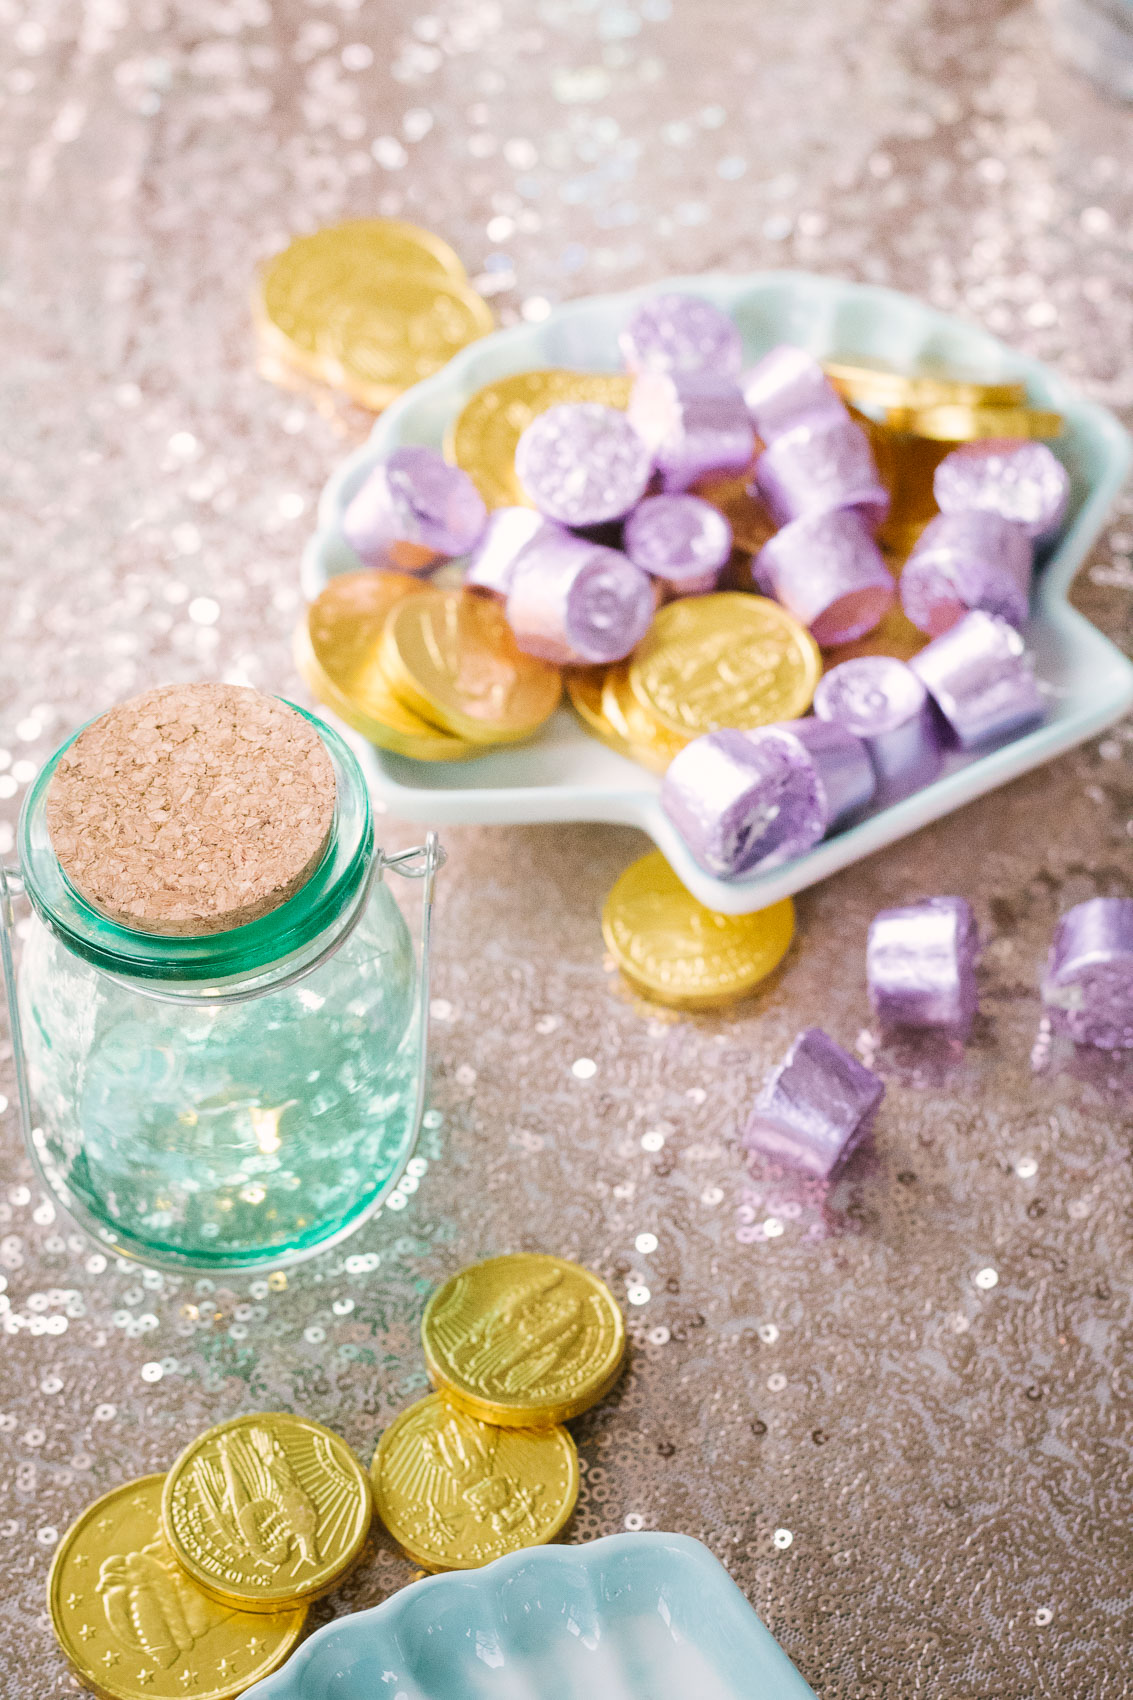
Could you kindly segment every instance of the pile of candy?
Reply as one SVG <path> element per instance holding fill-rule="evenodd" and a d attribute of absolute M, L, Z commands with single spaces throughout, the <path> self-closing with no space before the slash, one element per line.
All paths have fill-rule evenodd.
<path fill-rule="evenodd" d="M 1022 386 L 896 373 L 867 362 L 832 362 L 828 374 L 805 350 L 783 344 L 745 371 L 740 333 L 731 319 L 701 298 L 666 293 L 641 303 L 620 335 L 626 374 L 530 371 L 497 381 L 473 396 L 448 434 L 449 461 L 423 446 L 398 447 L 350 495 L 341 530 L 359 559 L 388 582 L 368 590 L 365 574 L 334 581 L 315 604 L 299 639 L 300 664 L 314 692 L 380 745 L 420 759 L 457 759 L 533 732 L 556 704 L 554 669 L 563 669 L 570 703 L 596 737 L 663 775 L 662 804 L 700 866 L 720 878 L 738 877 L 794 858 L 872 804 L 889 802 L 932 780 L 949 748 L 978 749 L 1014 736 L 1041 719 L 1045 709 L 1017 629 L 1027 618 L 1034 549 L 1054 536 L 1067 511 L 1068 473 L 1037 435 L 1058 430 L 1058 417 L 1026 408 Z M 402 576 L 460 561 L 461 588 L 418 590 Z M 993 428 L 1016 436 L 942 446 L 945 429 L 964 436 Z M 913 546 L 896 583 L 889 560 Z"/>
<path fill-rule="evenodd" d="M 459 349 L 495 328 L 490 308 L 469 284 L 460 258 L 442 239 L 418 227 L 392 220 L 358 219 L 296 239 L 263 267 L 252 298 L 261 375 L 287 388 L 311 391 L 336 390 L 367 410 L 379 411 L 407 388 L 441 368 Z"/>
<path fill-rule="evenodd" d="M 388 1531 L 413 1561 L 432 1571 L 478 1567 L 510 1551 L 552 1540 L 565 1526 L 577 1500 L 579 1475 L 575 1444 L 562 1424 L 607 1395 L 621 1371 L 625 1349 L 624 1320 L 607 1286 L 587 1270 L 555 1257 L 520 1253 L 462 1269 L 432 1296 L 421 1327 L 427 1365 L 437 1391 L 400 1414 L 381 1437 L 368 1474 L 339 1436 L 315 1421 L 286 1413 L 247 1414 L 222 1422 L 190 1443 L 167 1472 L 123 1484 L 88 1507 L 60 1541 L 48 1583 L 49 1610 L 59 1642 L 82 1682 L 110 1700 L 207 1692 L 211 1700 L 230 1700 L 284 1662 L 302 1633 L 309 1603 L 337 1585 L 363 1554 L 375 1507 Z"/>

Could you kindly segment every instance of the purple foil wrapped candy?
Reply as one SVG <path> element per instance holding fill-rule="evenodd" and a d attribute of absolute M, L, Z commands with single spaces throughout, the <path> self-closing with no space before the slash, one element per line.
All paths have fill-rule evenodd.
<path fill-rule="evenodd" d="M 873 630 L 896 598 L 896 586 L 865 520 L 857 510 L 848 509 L 801 518 L 785 525 L 766 542 L 752 565 L 757 582 L 809 628 L 819 645 L 830 646 L 855 640 Z"/>
<path fill-rule="evenodd" d="M 773 349 L 740 377 L 741 389 L 752 422 L 763 443 L 769 444 L 807 416 L 822 416 L 844 420 L 849 416 L 843 401 L 826 377 L 819 363 L 806 351 L 794 345 L 784 344 Z"/>
<path fill-rule="evenodd" d="M 520 436 L 515 453 L 515 471 L 526 493 L 543 515 L 572 527 L 590 526 L 621 518 L 643 497 L 653 469 L 649 448 L 622 411 L 596 403 L 565 403 L 551 407 L 535 417 Z"/>
<path fill-rule="evenodd" d="M 661 805 L 700 867 L 718 877 L 731 877 L 759 868 L 775 867 L 792 859 L 820 839 L 826 827 L 825 797 L 821 794 L 815 766 L 798 739 L 783 737 L 754 740 L 740 730 L 720 729 L 693 740 L 671 760 L 662 782 Z"/>
<path fill-rule="evenodd" d="M 935 468 L 934 493 L 941 512 L 950 513 L 973 509 L 992 512 L 1024 526 L 1032 538 L 1048 538 L 1064 521 L 1069 501 L 1070 482 L 1067 470 L 1046 444 L 1034 441 L 984 440 L 964 444 L 953 451 Z"/>
<path fill-rule="evenodd" d="M 513 577 L 505 611 L 520 650 L 561 665 L 609 663 L 626 657 L 646 633 L 656 610 L 651 578 L 620 552 L 564 534 L 540 539 L 525 549 Z"/>
<path fill-rule="evenodd" d="M 731 318 L 702 298 L 674 292 L 655 295 L 637 307 L 619 337 L 619 346 L 628 369 L 635 372 L 714 373 L 723 377 L 735 377 L 743 364 L 742 339 Z"/>
<path fill-rule="evenodd" d="M 1061 917 L 1056 928 L 1043 984 L 1043 997 L 1056 1025 L 1076 1042 L 1106 1050 L 1133 1049 L 1133 898 L 1096 898 L 1077 905 Z"/>
<path fill-rule="evenodd" d="M 441 559 L 464 555 L 477 543 L 487 521 L 487 508 L 468 474 L 448 464 L 437 451 L 423 446 L 397 447 L 369 476 L 346 507 L 342 522 L 343 535 L 362 561 L 370 566 L 401 571 L 421 570 Z"/>
<path fill-rule="evenodd" d="M 940 768 L 942 753 L 941 740 L 924 683 L 905 662 L 891 656 L 861 656 L 841 663 L 826 672 L 816 688 L 813 706 L 816 717 L 840 725 L 862 740 L 878 780 L 878 800 L 890 801 L 931 780 Z"/>
<path fill-rule="evenodd" d="M 798 1035 L 786 1058 L 764 1082 L 741 1140 L 747 1150 L 826 1180 L 869 1133 L 885 1090 L 883 1082 L 819 1028 L 810 1028 Z"/>
<path fill-rule="evenodd" d="M 777 523 L 782 525 L 799 518 L 846 508 L 858 508 L 875 529 L 886 517 L 891 501 L 878 473 L 867 434 L 844 411 L 841 418 L 821 415 L 805 418 L 777 436 L 758 458 L 754 470 L 754 485 Z"/>
<path fill-rule="evenodd" d="M 876 779 L 863 742 L 841 726 L 808 715 L 804 718 L 745 731 L 744 736 L 756 744 L 785 739 L 813 769 L 816 795 L 822 819 L 822 829 L 812 843 L 870 802 L 874 795 Z M 811 846 L 800 844 L 796 854 Z"/>
<path fill-rule="evenodd" d="M 913 905 L 879 911 L 870 925 L 867 947 L 867 978 L 871 1005 L 884 1027 L 938 1028 L 957 1038 L 966 1039 L 979 1003 L 975 971 L 979 950 L 978 934 L 970 904 L 958 897 L 935 897 Z"/>
<path fill-rule="evenodd" d="M 700 587 L 715 584 L 717 575 L 730 558 L 733 540 L 731 525 L 719 510 L 699 497 L 683 494 L 664 494 L 645 498 L 629 516 L 624 529 L 624 550 L 636 565 L 682 594 L 699 593 Z"/>
<path fill-rule="evenodd" d="M 992 512 L 975 509 L 937 515 L 922 532 L 900 575 L 900 592 L 903 608 L 913 624 L 935 638 L 951 628 L 967 611 L 979 608 L 1003 618 L 1016 627 L 1022 626 L 1028 615 L 1034 545 L 1025 527 Z"/>
<path fill-rule="evenodd" d="M 960 622 L 915 655 L 909 664 L 926 686 L 960 745 L 966 749 L 1014 735 L 1043 718 L 1046 710 L 1019 633 L 1004 620 L 978 610 L 967 614 Z"/>
<path fill-rule="evenodd" d="M 540 539 L 547 540 L 565 534 L 560 527 L 531 508 L 514 506 L 496 509 L 490 513 L 482 537 L 467 559 L 464 575 L 464 585 L 507 597 L 520 556 L 529 545 Z"/>
<path fill-rule="evenodd" d="M 740 389 L 729 379 L 706 373 L 686 374 L 646 372 L 636 378 L 627 416 L 649 447 L 666 491 L 683 491 L 700 478 L 716 473 L 741 472 L 749 466 L 755 451 L 755 436 Z"/>

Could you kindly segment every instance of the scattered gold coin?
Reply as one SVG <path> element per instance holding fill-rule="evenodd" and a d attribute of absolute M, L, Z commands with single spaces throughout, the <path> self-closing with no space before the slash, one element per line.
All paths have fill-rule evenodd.
<path fill-rule="evenodd" d="M 688 742 L 688 738 L 676 735 L 651 717 L 634 694 L 630 685 L 627 664 L 619 663 L 607 669 L 602 688 L 601 703 L 604 717 L 638 762 L 654 772 L 663 773 L 673 758 Z"/>
<path fill-rule="evenodd" d="M 367 570 L 336 576 L 321 592 L 296 629 L 294 647 L 296 666 L 315 697 L 376 746 L 424 762 L 464 760 L 483 753 L 483 746 L 472 745 L 438 729 L 405 706 L 393 692 L 382 671 L 379 656 L 382 633 L 389 611 L 402 597 L 423 591 L 422 581 L 404 574 Z"/>
<path fill-rule="evenodd" d="M 211 1428 L 185 1448 L 168 1473 L 162 1498 L 163 1529 L 176 1559 L 200 1587 L 225 1604 L 252 1612 L 267 1612 L 309 1602 L 332 1589 L 359 1557 L 371 1522 L 372 1504 L 367 1475 L 344 1441 L 321 1424 L 286 1412 L 240 1416 Z"/>
<path fill-rule="evenodd" d="M 433 233 L 400 220 L 358 219 L 326 227 L 296 239 L 262 266 L 253 298 L 253 310 L 262 343 L 290 364 L 303 366 L 313 375 L 322 376 L 318 358 L 318 334 L 323 304 L 340 296 L 349 297 L 357 288 L 358 280 L 399 273 L 416 274 L 463 283 L 467 273 L 454 250 Z"/>
<path fill-rule="evenodd" d="M 407 1556 L 429 1572 L 477 1568 L 505 1554 L 552 1541 L 570 1519 L 578 1496 L 578 1462 L 574 1442 L 560 1426 L 535 1430 L 495 1426 L 460 1411 L 439 1394 L 432 1394 L 401 1413 L 383 1434 L 370 1468 L 378 1517 Z"/>
<path fill-rule="evenodd" d="M 620 1311 L 606 1283 L 582 1267 L 551 1255 L 522 1253 L 497 1257 L 472 1265 L 452 1277 L 431 1297 L 423 1318 L 422 1335 L 427 1368 L 434 1385 L 463 1410 L 492 1424 L 535 1428 L 566 1422 L 603 1398 L 619 1376 L 625 1349 L 625 1325 Z"/>
<path fill-rule="evenodd" d="M 821 362 L 833 386 L 849 401 L 888 408 L 934 407 L 942 405 L 1001 406 L 1019 406 L 1025 402 L 1025 384 L 1020 380 L 1007 379 L 988 381 L 942 366 L 938 368 L 925 364 L 913 372 L 899 369 L 878 358 L 857 355 L 833 357 Z"/>
<path fill-rule="evenodd" d="M 990 439 L 1022 440 L 1054 438 L 1061 434 L 1064 422 L 1062 416 L 1053 411 L 1014 406 L 943 404 L 930 407 L 893 409 L 886 420 L 894 429 L 907 431 L 916 436 L 947 444 Z"/>
<path fill-rule="evenodd" d="M 515 449 L 521 434 L 537 415 L 553 405 L 569 402 L 592 402 L 620 408 L 628 407 L 633 378 L 623 373 L 592 373 L 558 369 L 540 369 L 515 374 L 496 380 L 472 395 L 450 427 L 444 447 L 447 458 L 468 473 L 490 508 L 514 505 L 532 506 L 514 471 Z"/>
<path fill-rule="evenodd" d="M 682 599 L 662 607 L 629 664 L 629 679 L 634 695 L 653 721 L 685 741 L 720 727 L 745 729 L 799 717 L 807 711 L 822 669 L 820 652 L 809 632 L 775 601 L 738 592 L 726 592 Z"/>
<path fill-rule="evenodd" d="M 278 1667 L 292 1651 L 304 1627 L 305 1605 L 265 1615 L 233 1610 L 211 1599 L 180 1567 L 163 1534 L 161 1519 L 162 1475 L 153 1475 L 123 1484 L 89 1506 L 64 1535 L 56 1551 L 48 1583 L 48 1608 L 58 1640 L 83 1685 L 109 1700 L 178 1700 L 188 1692 L 197 1700 L 230 1700 Z"/>
<path fill-rule="evenodd" d="M 461 739 L 478 744 L 512 743 L 529 737 L 552 714 L 562 695 L 559 669 L 521 652 L 500 605 L 494 600 L 459 590 L 445 591 L 429 587 L 394 604 L 386 621 L 380 648 L 381 668 L 397 696 L 415 713 Z"/>
<path fill-rule="evenodd" d="M 788 898 L 754 914 L 728 915 L 710 911 L 687 892 L 659 850 L 632 863 L 617 880 L 605 903 L 602 921 L 604 939 L 624 976 L 647 998 L 670 1006 L 696 1010 L 716 1008 L 748 995 L 781 962 L 794 934 L 794 906 Z"/>

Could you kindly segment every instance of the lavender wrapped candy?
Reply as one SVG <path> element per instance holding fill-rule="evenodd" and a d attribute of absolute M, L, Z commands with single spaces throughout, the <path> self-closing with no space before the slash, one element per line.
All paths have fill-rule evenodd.
<path fill-rule="evenodd" d="M 877 801 L 889 802 L 930 781 L 940 769 L 943 745 L 924 682 L 903 661 L 891 656 L 861 656 L 842 662 L 826 672 L 816 688 L 813 706 L 816 717 L 841 726 L 863 742 L 878 781 Z"/>
<path fill-rule="evenodd" d="M 693 740 L 671 760 L 662 782 L 661 805 L 699 866 L 716 877 L 731 878 L 754 869 L 782 865 L 818 841 L 826 827 L 825 809 L 812 763 L 797 740 L 770 739 L 754 742 L 742 730 L 720 729 Z"/>
<path fill-rule="evenodd" d="M 513 577 L 505 611 L 520 650 L 560 665 L 609 663 L 624 658 L 642 640 L 656 610 L 651 578 L 620 552 L 564 534 L 539 539 L 524 550 Z"/>
<path fill-rule="evenodd" d="M 993 513 L 1023 526 L 1033 539 L 1048 539 L 1062 524 L 1068 507 L 1070 490 L 1069 473 L 1047 445 L 1037 441 L 985 440 L 965 444 L 952 451 L 935 470 L 933 484 L 937 504 L 943 513 L 977 510 Z"/>
<path fill-rule="evenodd" d="M 1133 898 L 1097 898 L 1078 904 L 1061 917 L 1055 931 L 1042 989 L 1044 1002 L 1056 1026 L 1076 1042 L 1106 1050 L 1133 1049 Z"/>
<path fill-rule="evenodd" d="M 764 1157 L 825 1180 L 869 1134 L 885 1090 L 883 1082 L 819 1028 L 810 1028 L 798 1035 L 785 1059 L 764 1082 L 742 1137 L 744 1147 Z"/>
<path fill-rule="evenodd" d="M 665 492 L 684 491 L 697 480 L 711 474 L 744 471 L 750 464 L 755 451 L 755 436 L 741 392 L 732 380 L 705 373 L 679 374 L 646 371 L 637 377 L 629 404 L 628 417 L 650 449 Z"/>
<path fill-rule="evenodd" d="M 347 506 L 341 523 L 344 537 L 365 565 L 399 571 L 419 571 L 440 560 L 466 554 L 477 543 L 487 521 L 487 508 L 468 474 L 448 464 L 437 451 L 420 445 L 396 448 L 369 476 Z"/>
<path fill-rule="evenodd" d="M 840 729 L 807 719 L 746 731 L 722 729 L 695 739 L 672 759 L 662 783 L 661 804 L 700 867 L 723 878 L 782 865 L 808 850 L 845 816 L 868 801 L 874 789 L 873 775 L 862 745 Z"/>
<path fill-rule="evenodd" d="M 820 645 L 831 646 L 857 639 L 874 629 L 896 598 L 896 586 L 865 520 L 857 510 L 848 509 L 801 518 L 783 526 L 763 547 L 753 562 L 753 573 L 760 586 L 805 624 Z"/>
<path fill-rule="evenodd" d="M 490 513 L 481 539 L 469 555 L 465 566 L 464 583 L 467 587 L 488 591 L 504 597 L 508 595 L 521 554 L 531 543 L 567 535 L 555 522 L 546 519 L 534 509 L 513 506 L 496 509 Z"/>
<path fill-rule="evenodd" d="M 685 494 L 664 494 L 645 498 L 627 518 L 624 530 L 624 551 L 636 565 L 680 594 L 697 594 L 714 586 L 719 573 L 730 558 L 733 539 L 731 525 L 720 511 L 699 497 Z"/>
<path fill-rule="evenodd" d="M 525 492 L 543 515 L 570 527 L 584 527 L 622 518 L 644 496 L 652 471 L 652 457 L 646 444 L 622 411 L 596 403 L 561 403 L 536 416 L 519 437 L 515 455 L 515 470 Z"/>
<path fill-rule="evenodd" d="M 841 397 L 829 382 L 818 362 L 804 350 L 794 345 L 784 344 L 773 349 L 756 364 L 741 375 L 740 385 L 750 418 L 759 437 L 768 445 L 807 416 L 846 420 L 850 416 Z"/>
<path fill-rule="evenodd" d="M 777 436 L 755 462 L 754 484 L 777 523 L 784 525 L 796 519 L 856 507 L 875 529 L 886 518 L 891 498 L 880 479 L 866 432 L 843 411 L 843 417 L 821 415 L 806 417 Z"/>
<path fill-rule="evenodd" d="M 884 1027 L 938 1028 L 954 1038 L 966 1039 L 979 1004 L 975 970 L 979 949 L 978 934 L 970 904 L 958 897 L 935 897 L 913 905 L 879 911 L 870 926 L 867 947 L 867 978 L 871 1005 Z"/>
<path fill-rule="evenodd" d="M 935 638 L 951 628 L 968 610 L 979 609 L 999 616 L 1019 628 L 1028 616 L 1034 545 L 1025 527 L 991 512 L 975 509 L 937 515 L 924 529 L 905 565 L 900 578 L 900 596 L 905 612 L 914 625 Z"/>
<path fill-rule="evenodd" d="M 651 297 L 638 306 L 619 336 L 619 346 L 628 369 L 633 372 L 712 373 L 725 377 L 736 377 L 743 364 L 742 341 L 737 327 L 729 317 L 703 298 L 671 291 Z"/>
<path fill-rule="evenodd" d="M 1045 706 L 1018 632 L 1006 620 L 975 610 L 913 657 L 909 665 L 928 689 L 961 747 L 970 748 L 1015 735 L 1044 718 Z"/>

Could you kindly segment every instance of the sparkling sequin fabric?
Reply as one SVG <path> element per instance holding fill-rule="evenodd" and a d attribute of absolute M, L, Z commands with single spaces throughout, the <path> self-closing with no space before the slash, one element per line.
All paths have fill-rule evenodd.
<path fill-rule="evenodd" d="M 0 1215 L 0 1694 L 54 1700 L 74 1691 L 43 1614 L 43 1583 L 59 1532 L 97 1493 L 163 1466 L 204 1425 L 255 1408 L 292 1408 L 330 1423 L 367 1459 L 381 1428 L 426 1386 L 416 1329 L 427 1293 L 465 1259 L 533 1247 L 581 1258 L 613 1282 L 631 1321 L 631 1368 L 616 1394 L 575 1426 L 585 1470 L 571 1540 L 629 1527 L 699 1535 L 722 1559 L 823 1700 L 1008 1700 L 1129 1695 L 1132 1313 L 1127 1286 L 1131 1059 L 1071 1052 L 1043 1026 L 1037 986 L 1056 916 L 1077 900 L 1128 889 L 1132 799 L 1128 726 L 804 895 L 795 949 L 759 997 L 735 1015 L 683 1018 L 636 1003 L 604 962 L 598 912 L 610 884 L 645 842 L 615 828 L 447 831 L 440 902 L 430 1123 L 403 1201 L 343 1248 L 285 1278 L 173 1279 L 107 1259 L 40 1199 L 7 1110 Z M 794 265 L 895 284 L 984 323 L 1119 407 L 1133 403 L 1131 116 L 1060 66 L 1030 5 L 939 0 L 436 0 L 0 0 L 3 581 L 3 851 L 28 779 L 65 732 L 113 700 L 166 681 L 225 678 L 304 697 L 289 661 L 299 554 L 323 480 L 368 423 L 359 411 L 279 393 L 255 374 L 247 301 L 253 265 L 297 230 L 372 211 L 420 220 L 453 242 L 504 320 L 539 317 L 561 298 L 701 268 Z M 866 926 L 878 908 L 952 890 L 970 897 L 985 938 L 981 1013 L 967 1051 L 880 1048 L 865 993 Z M 829 1195 L 745 1166 L 738 1136 L 763 1075 L 808 1024 L 820 1024 L 887 1078 L 874 1140 Z M 1122 643 L 1133 642 L 1133 505 L 1126 501 L 1078 583 L 1079 606 Z M 380 1533 L 367 1560 L 318 1615 L 362 1608 L 410 1582 L 412 1571 Z M 419 830 L 385 821 L 388 846 L 414 843 Z"/>

